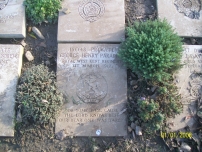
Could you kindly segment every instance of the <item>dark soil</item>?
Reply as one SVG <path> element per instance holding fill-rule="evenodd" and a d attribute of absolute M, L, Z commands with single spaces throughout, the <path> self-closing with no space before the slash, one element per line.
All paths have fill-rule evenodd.
<path fill-rule="evenodd" d="M 108 138 L 102 137 L 96 138 L 88 137 L 67 137 L 61 141 L 55 138 L 54 128 L 54 124 L 48 124 L 44 126 L 34 125 L 16 124 L 15 129 L 15 138 L 0 138 L 0 152 L 65 152 L 121 152 L 156 151 L 162 152 L 164 151 L 168 151 L 168 147 L 164 143 L 162 139 L 158 136 L 154 136 L 153 138 L 141 137 L 134 137 L 130 132 L 127 137 L 114 137 Z M 35 26 L 42 32 L 45 37 L 45 40 L 36 39 L 30 36 L 27 31 L 27 36 L 24 40 L 26 44 L 24 48 L 25 52 L 30 50 L 34 57 L 34 61 L 30 62 L 23 56 L 23 64 L 22 73 L 28 68 L 35 64 L 36 65 L 43 63 L 47 65 L 50 69 L 52 71 L 56 72 L 57 46 L 57 24 L 51 24 L 33 25 L 27 20 L 27 29 L 30 27 Z M 126 21 L 126 25 L 132 24 L 135 21 L 144 21 L 148 19 L 152 19 L 153 20 L 157 18 L 156 0 L 125 0 Z M 21 44 L 22 39 L 0 39 L 0 44 Z M 202 39 L 186 38 L 184 41 L 185 44 L 202 44 Z M 131 71 L 128 71 L 128 89 L 130 95 L 131 86 L 130 82 L 137 79 Z M 146 93 L 148 86 L 146 85 L 140 90 Z M 137 95 L 141 92 L 137 92 L 137 94 L 132 95 Z"/>

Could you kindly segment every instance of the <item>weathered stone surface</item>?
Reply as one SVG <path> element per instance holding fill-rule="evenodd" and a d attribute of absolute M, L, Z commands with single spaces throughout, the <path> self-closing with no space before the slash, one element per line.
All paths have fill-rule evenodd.
<path fill-rule="evenodd" d="M 166 18 L 168 22 L 172 25 L 178 34 L 179 36 L 190 37 L 202 37 L 202 27 L 201 29 L 202 21 L 202 12 L 201 7 L 199 2 L 198 4 L 198 0 L 184 0 L 186 1 L 178 0 L 157 0 L 158 13 L 158 17 L 161 19 L 162 19 Z"/>
<path fill-rule="evenodd" d="M 195 121 L 194 116 L 196 115 L 197 107 L 196 102 L 195 102 L 202 94 L 202 76 L 197 74 L 198 73 L 202 73 L 202 45 L 184 45 L 184 50 L 182 59 L 182 63 L 184 64 L 183 68 L 175 75 L 176 86 L 177 85 L 179 89 L 179 92 L 182 96 L 182 102 L 184 106 L 184 109 L 182 114 L 176 116 L 175 119 L 170 119 L 168 122 L 174 123 L 174 126 L 170 126 L 172 131 L 175 131 L 183 128 L 187 126 L 193 127 L 192 126 L 194 125 Z"/>
<path fill-rule="evenodd" d="M 58 31 L 58 42 L 121 42 L 125 37 L 125 32 L 124 34 L 125 26 L 124 0 L 64 0 L 62 7 L 68 9 L 70 13 L 66 14 L 62 10 L 59 12 Z"/>
<path fill-rule="evenodd" d="M 124 111 L 127 98 L 127 78 L 126 71 L 117 55 L 119 44 L 59 44 L 58 47 L 57 70 L 57 83 L 58 87 L 65 95 L 69 102 L 63 106 L 63 109 L 56 123 L 56 133 L 64 129 L 67 135 L 68 136 L 122 136 L 126 135 L 127 131 L 126 114 L 120 111 Z"/>
<path fill-rule="evenodd" d="M 21 70 L 22 62 L 23 47 L 19 45 L 0 45 L 0 136 L 14 136 L 14 123 L 13 123 L 15 112 L 14 108 L 15 104 L 15 99 L 16 87 Z"/>
<path fill-rule="evenodd" d="M 3 38 L 23 38 L 26 36 L 25 19 L 25 8 L 23 5 L 23 1 L 25 0 L 2 0 L 4 1 L 0 1 L 0 37 Z"/>

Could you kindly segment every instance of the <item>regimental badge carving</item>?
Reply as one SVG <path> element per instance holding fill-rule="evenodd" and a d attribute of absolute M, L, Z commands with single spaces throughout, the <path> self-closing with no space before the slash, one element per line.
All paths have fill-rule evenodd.
<path fill-rule="evenodd" d="M 7 5 L 9 1 L 10 0 L 0 0 L 0 10 L 4 9 Z"/>
<path fill-rule="evenodd" d="M 190 86 L 189 91 L 190 89 L 190 95 L 193 97 L 191 98 L 198 99 L 201 95 L 202 97 L 202 76 L 198 74 L 193 73 L 190 77 L 191 79 L 189 82 Z"/>
<path fill-rule="evenodd" d="M 181 100 L 183 104 L 189 104 L 196 101 L 197 100 L 201 97 L 202 97 L 202 75 L 199 73 L 193 73 L 189 76 L 188 80 L 186 89 L 185 87 L 184 89 L 185 89 L 189 92 L 184 93 L 186 92 L 183 93 L 182 100 Z"/>
<path fill-rule="evenodd" d="M 92 72 L 93 73 L 85 74 L 81 75 L 78 80 L 76 93 L 80 100 L 81 100 L 86 103 L 97 103 L 101 101 L 106 97 L 108 89 L 108 86 L 106 80 L 102 75 Z"/>
<path fill-rule="evenodd" d="M 79 6 L 78 11 L 81 17 L 85 20 L 91 22 L 93 22 L 97 20 L 104 14 L 105 10 L 104 4 L 99 0 L 83 0 Z"/>
<path fill-rule="evenodd" d="M 198 19 L 200 18 L 201 2 L 200 0 L 174 0 L 174 4 L 176 5 L 178 12 L 183 13 L 184 13 L 184 15 L 192 19 Z"/>

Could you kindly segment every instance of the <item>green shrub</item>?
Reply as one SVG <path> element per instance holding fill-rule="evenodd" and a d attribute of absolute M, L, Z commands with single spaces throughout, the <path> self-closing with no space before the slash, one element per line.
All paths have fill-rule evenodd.
<path fill-rule="evenodd" d="M 61 0 L 25 0 L 24 4 L 26 7 L 26 14 L 27 18 L 31 20 L 34 24 L 40 24 L 45 21 L 51 23 L 56 21 L 58 16 L 58 11 L 61 7 Z"/>
<path fill-rule="evenodd" d="M 126 32 L 127 36 L 126 40 L 122 44 L 118 56 L 123 60 L 127 67 L 131 69 L 139 75 L 140 75 L 147 79 L 156 80 L 161 82 L 169 79 L 174 72 L 180 68 L 180 61 L 182 54 L 183 49 L 182 47 L 181 38 L 173 31 L 172 26 L 168 24 L 166 20 L 161 21 L 157 20 L 155 21 L 148 21 L 141 23 L 137 23 L 127 28 Z"/>
<path fill-rule="evenodd" d="M 43 65 L 34 66 L 26 71 L 25 72 L 21 77 L 20 80 L 20 84 L 19 86 L 18 84 L 16 97 L 18 106 L 20 108 L 22 115 L 22 120 L 25 122 L 29 122 L 31 121 L 35 123 L 42 124 L 47 123 L 50 121 L 54 120 L 57 114 L 58 114 L 62 104 L 63 96 L 62 94 L 57 91 L 55 78 L 56 78 L 55 74 L 53 72 L 49 72 L 47 67 L 42 64 Z"/>
<path fill-rule="evenodd" d="M 161 111 L 160 112 L 160 107 L 158 103 L 151 99 L 150 101 L 148 100 L 143 100 L 139 99 L 137 100 L 138 110 L 138 114 L 141 121 L 142 121 L 142 125 L 144 129 L 145 129 L 147 133 L 151 134 L 158 130 L 159 130 L 162 125 L 165 118 Z"/>

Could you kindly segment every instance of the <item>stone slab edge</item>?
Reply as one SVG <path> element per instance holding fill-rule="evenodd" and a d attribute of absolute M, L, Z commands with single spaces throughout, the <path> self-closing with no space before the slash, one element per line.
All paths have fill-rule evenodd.
<path fill-rule="evenodd" d="M 5 123 L 6 126 L 7 123 L 9 124 L 10 122 L 12 125 L 13 126 L 9 126 L 5 128 L 5 126 L 3 127 L 1 125 L 2 121 L 1 123 L 0 121 L 0 135 L 2 137 L 14 137 L 14 127 L 15 109 L 14 110 L 15 105 L 15 95 L 17 87 L 18 79 L 14 79 L 14 82 L 12 83 L 16 83 L 15 84 L 14 88 L 11 89 L 14 89 L 10 91 L 9 97 L 10 105 L 14 107 L 11 108 L 7 110 L 12 110 L 14 111 L 11 111 L 10 115 L 8 116 L 9 118 L 12 122 L 12 124 L 9 120 L 8 122 L 4 122 L 2 123 Z M 24 48 L 22 46 L 18 45 L 11 45 L 5 44 L 7 45 L 1 44 L 0 43 L 0 47 L 5 46 L 19 47 L 19 51 L 18 54 L 19 52 L 18 65 L 18 69 L 16 71 L 17 73 L 15 74 L 19 76 L 18 77 L 21 75 L 22 61 L 22 57 L 24 52 Z M 1 112 L 0 114 L 0 119 L 1 121 Z M 5 114 L 4 117 L 6 116 Z"/>
<path fill-rule="evenodd" d="M 101 24 L 109 26 L 109 25 L 106 24 L 108 19 L 106 16 L 106 19 L 99 18 L 97 22 L 100 24 L 95 23 L 91 23 L 87 21 L 83 21 L 83 20 L 79 15 L 75 17 L 71 14 L 76 12 L 71 12 L 71 9 L 69 6 L 70 4 L 66 6 L 66 3 L 64 7 L 70 9 L 70 13 L 68 14 L 64 14 L 61 9 L 58 14 L 58 33 L 57 38 L 58 43 L 112 43 L 116 44 L 120 43 L 125 40 L 125 29 L 121 28 L 120 31 L 116 31 L 116 33 L 109 33 L 111 32 L 109 29 L 107 34 L 106 32 L 103 34 L 97 34 L 93 36 L 92 37 L 93 34 L 90 36 L 88 32 L 87 33 L 83 32 L 80 30 L 79 31 L 78 33 L 75 33 L 75 36 L 67 36 L 70 38 L 68 40 L 63 34 L 67 31 L 60 32 L 60 30 L 65 27 L 63 27 L 65 23 L 68 24 L 68 18 L 69 16 L 70 18 L 72 17 L 69 22 L 73 22 L 71 26 L 73 26 L 76 20 L 77 23 L 75 24 L 75 28 L 78 28 L 78 24 L 83 24 L 83 26 L 80 26 L 79 29 L 85 29 L 83 28 L 90 23 L 89 27 L 91 28 L 92 26 L 92 24 L 95 29 L 97 28 L 104 29 L 107 27 L 97 27 Z M 119 19 L 118 22 L 119 23 L 116 23 L 116 19 L 113 23 L 114 24 L 120 24 L 120 20 L 123 20 L 123 25 L 125 28 L 125 17 L 124 0 L 123 3 L 123 11 L 121 7 L 120 12 L 124 12 L 123 18 Z M 114 38 L 112 38 L 107 35 L 112 34 Z M 89 31 L 92 33 L 97 32 L 97 30 L 93 31 Z M 113 16 L 111 20 L 113 20 L 113 19 L 118 16 Z M 75 30 L 69 29 L 69 31 L 73 32 Z M 85 35 L 86 33 L 86 36 L 81 36 L 81 39 L 80 36 L 78 35 Z M 67 20 L 67 23 L 63 21 L 63 20 Z M 79 37 L 80 38 L 73 38 L 75 37 Z M 106 3 L 107 3 L 107 1 L 103 1 Z M 74 18 L 78 18 L 79 19 L 74 19 Z M 63 16 L 67 16 L 66 18 Z M 72 35 L 72 33 L 68 33 L 70 34 Z M 59 26 L 60 25 L 61 23 L 61 26 Z"/>
<path fill-rule="evenodd" d="M 191 127 L 191 130 L 193 126 L 194 127 L 196 121 L 195 117 L 196 115 L 197 107 L 195 103 L 196 99 L 194 99 L 188 92 L 184 92 L 181 90 L 189 90 L 187 85 L 191 84 L 187 78 L 188 77 L 189 77 L 191 73 L 187 71 L 185 67 L 184 67 L 177 73 L 176 73 L 174 77 L 176 77 L 174 81 L 175 81 L 179 89 L 179 92 L 182 96 L 183 112 L 175 116 L 175 118 L 171 118 L 167 119 L 167 123 L 173 125 L 169 125 L 170 130 L 169 128 L 167 131 L 170 132 L 182 130 L 187 126 Z M 202 50 L 202 45 L 183 45 L 184 51 L 183 55 L 184 54 L 197 54 L 195 49 L 200 50 Z M 194 69 L 189 68 L 192 72 L 196 70 L 196 71 L 200 71 L 200 68 L 192 68 Z M 195 56 L 193 60 L 195 60 L 194 64 L 196 64 L 197 60 L 200 60 L 200 58 L 196 57 Z M 186 119 L 184 118 L 187 116 L 193 116 L 193 117 Z M 191 61 L 190 63 L 187 64 L 193 65 Z M 183 88 L 179 87 L 181 86 L 185 86 Z M 182 76 L 181 80 L 180 77 L 180 76 Z M 187 82 L 185 85 L 184 82 Z M 182 62 L 184 58 L 182 58 Z M 185 78 L 183 77 L 184 75 L 185 77 Z M 192 52 L 189 51 L 191 50 Z M 187 51 L 189 52 L 186 52 Z M 180 73 L 181 72 L 181 75 Z"/>
<path fill-rule="evenodd" d="M 23 4 L 24 0 L 20 0 L 22 1 L 21 8 L 23 13 L 22 20 L 22 24 L 21 22 L 22 27 L 19 29 L 17 29 L 21 32 L 14 32 L 13 34 L 11 33 L 7 34 L 9 33 L 1 33 L 1 30 L 0 33 L 0 38 L 25 38 L 26 36 L 26 23 L 25 10 L 25 6 Z M 10 7 L 12 7 L 11 5 Z M 19 5 L 18 7 L 20 7 Z M 1 22 L 0 24 L 1 26 Z M 12 28 L 11 26 L 10 28 Z"/>

